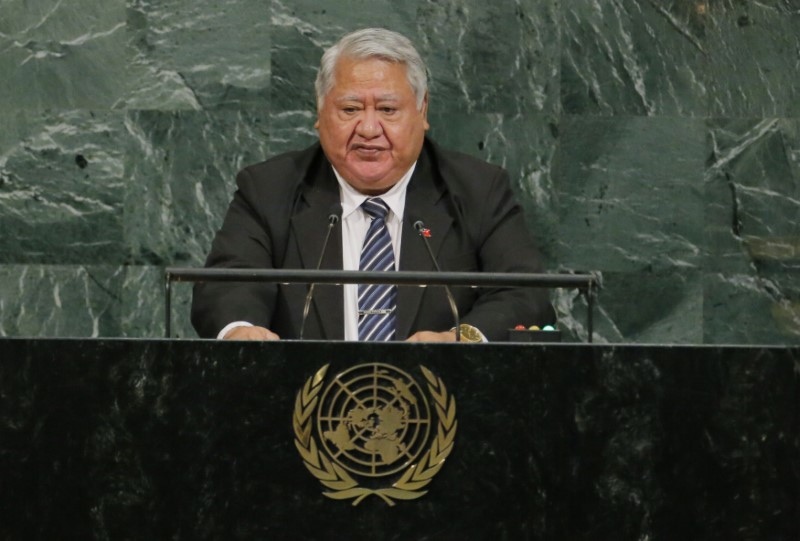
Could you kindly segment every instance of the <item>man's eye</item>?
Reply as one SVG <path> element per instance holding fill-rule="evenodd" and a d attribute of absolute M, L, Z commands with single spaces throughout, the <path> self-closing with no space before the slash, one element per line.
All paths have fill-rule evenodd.
<path fill-rule="evenodd" d="M 352 114 L 356 112 L 357 112 L 357 108 L 353 107 L 346 107 L 342 109 L 343 112 L 348 114 Z"/>
<path fill-rule="evenodd" d="M 389 114 L 395 113 L 397 109 L 392 107 L 383 107 L 379 109 L 384 113 Z"/>

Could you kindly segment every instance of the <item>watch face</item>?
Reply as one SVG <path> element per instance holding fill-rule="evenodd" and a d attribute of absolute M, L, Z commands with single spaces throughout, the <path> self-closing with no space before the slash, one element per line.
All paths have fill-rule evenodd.
<path fill-rule="evenodd" d="M 461 336 L 461 340 L 465 342 L 482 342 L 482 337 L 480 331 L 476 328 L 470 325 L 466 324 L 461 324 L 459 327 L 460 334 Z"/>

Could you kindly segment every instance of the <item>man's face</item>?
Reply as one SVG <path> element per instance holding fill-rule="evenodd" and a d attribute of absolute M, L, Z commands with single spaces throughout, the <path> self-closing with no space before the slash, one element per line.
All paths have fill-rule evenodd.
<path fill-rule="evenodd" d="M 415 95 L 406 77 L 406 65 L 388 62 L 377 58 L 355 59 L 345 57 L 339 59 L 334 72 L 335 84 L 325 97 L 316 123 L 322 147 L 328 159 L 349 184 L 362 193 L 376 195 L 386 192 L 404 175 L 420 154 L 425 132 L 429 127 L 427 120 L 427 94 L 421 110 L 417 110 Z"/>

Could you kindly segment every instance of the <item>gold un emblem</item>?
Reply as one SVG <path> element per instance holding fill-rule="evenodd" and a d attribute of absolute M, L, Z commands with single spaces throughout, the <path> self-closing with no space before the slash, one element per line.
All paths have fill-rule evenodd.
<path fill-rule="evenodd" d="M 412 500 L 427 494 L 425 488 L 437 473 L 452 450 L 457 427 L 455 399 L 448 393 L 441 379 L 424 367 L 419 366 L 427 382 L 427 394 L 410 375 L 388 364 L 370 363 L 356 366 L 339 373 L 324 387 L 327 364 L 305 382 L 304 387 L 297 395 L 293 418 L 296 446 L 308 470 L 329 490 L 322 493 L 332 499 L 351 500 L 354 506 L 373 494 L 393 506 L 396 500 Z M 431 415 L 428 394 L 432 400 L 435 415 Z"/>

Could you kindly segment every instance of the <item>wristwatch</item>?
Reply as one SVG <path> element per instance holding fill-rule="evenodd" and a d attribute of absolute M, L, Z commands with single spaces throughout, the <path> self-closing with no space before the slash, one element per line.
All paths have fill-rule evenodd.
<path fill-rule="evenodd" d="M 462 323 L 458 328 L 460 335 L 461 342 L 476 343 L 488 342 L 480 330 L 471 325 Z M 456 331 L 455 326 L 450 330 Z"/>

